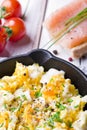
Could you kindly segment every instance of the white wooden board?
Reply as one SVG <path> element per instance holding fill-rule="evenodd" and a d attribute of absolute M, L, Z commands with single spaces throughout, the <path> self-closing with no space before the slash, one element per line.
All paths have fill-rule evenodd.
<path fill-rule="evenodd" d="M 25 14 L 25 20 L 24 20 L 26 28 L 26 34 L 24 38 L 17 42 L 13 43 L 11 43 L 9 42 L 6 46 L 5 50 L 1 53 L 0 54 L 1 59 L 3 57 L 11 57 L 13 56 L 27 53 L 33 49 L 37 48 L 38 44 L 38 42 L 40 34 L 41 27 L 43 16 L 45 6 L 46 2 L 46 0 L 42 1 L 43 0 L 29 0 L 23 1 L 25 0 L 19 0 L 22 6 L 22 13 L 24 14 L 26 6 L 27 6 L 27 10 Z"/>

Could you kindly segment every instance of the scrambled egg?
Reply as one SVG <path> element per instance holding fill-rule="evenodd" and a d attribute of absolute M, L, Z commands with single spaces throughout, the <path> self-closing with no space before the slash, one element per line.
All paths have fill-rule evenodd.
<path fill-rule="evenodd" d="M 59 71 L 53 68 L 50 69 L 46 72 L 44 72 L 44 68 L 43 67 L 36 64 L 25 66 L 21 63 L 17 63 L 16 66 L 15 71 L 12 76 L 4 76 L 4 77 L 0 79 L 0 130 L 87 130 L 87 110 L 83 111 L 84 106 L 87 102 L 87 95 L 83 97 L 78 93 L 78 91 L 73 84 L 72 85 L 70 79 L 65 79 L 64 75 L 64 71 Z"/>

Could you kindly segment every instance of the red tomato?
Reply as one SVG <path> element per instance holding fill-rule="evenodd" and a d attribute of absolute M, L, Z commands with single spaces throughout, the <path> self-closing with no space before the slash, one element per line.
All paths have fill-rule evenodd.
<path fill-rule="evenodd" d="M 5 21 L 4 26 L 10 28 L 12 31 L 12 35 L 11 35 L 9 40 L 14 42 L 19 40 L 26 34 L 26 30 L 24 22 L 22 19 L 14 17 L 14 18 L 9 19 Z"/>
<path fill-rule="evenodd" d="M 4 28 L 0 28 L 0 51 L 1 53 L 4 49 L 7 42 L 7 36 L 5 32 L 5 29 Z"/>
<path fill-rule="evenodd" d="M 22 13 L 22 11 L 21 4 L 16 0 L 4 0 L 1 5 L 1 7 L 3 14 L 2 12 L 3 16 L 3 17 L 7 18 L 16 17 L 21 17 Z"/>
<path fill-rule="evenodd" d="M 1 26 L 2 22 L 0 19 L 0 24 Z"/>

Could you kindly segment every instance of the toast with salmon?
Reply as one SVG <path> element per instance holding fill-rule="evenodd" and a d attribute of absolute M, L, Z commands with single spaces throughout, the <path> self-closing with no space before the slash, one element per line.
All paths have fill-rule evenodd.
<path fill-rule="evenodd" d="M 71 18 L 75 16 L 80 12 L 86 8 L 87 8 L 87 0 L 76 0 L 78 1 L 72 0 L 72 2 L 71 2 L 67 5 L 59 9 L 54 12 L 45 20 L 44 25 L 48 31 L 51 36 L 54 37 L 64 29 L 67 21 Z M 61 44 L 64 48 L 69 49 L 71 53 L 74 58 L 79 58 L 85 54 L 87 53 L 87 19 L 86 19 L 83 21 L 69 32 L 62 37 L 58 42 L 58 44 Z"/>

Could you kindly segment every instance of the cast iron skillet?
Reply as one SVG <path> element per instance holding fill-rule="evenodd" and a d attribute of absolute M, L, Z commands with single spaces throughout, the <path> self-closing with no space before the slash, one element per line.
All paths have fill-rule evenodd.
<path fill-rule="evenodd" d="M 61 59 L 54 56 L 49 52 L 45 50 L 41 49 L 37 49 L 32 51 L 28 54 L 24 55 L 11 58 L 8 59 L 3 61 L 4 62 L 0 62 L 0 77 L 4 76 L 5 75 L 10 75 L 14 72 L 16 61 L 23 63 L 25 65 L 27 65 L 35 63 L 39 63 L 39 65 L 42 65 L 45 69 L 45 71 L 51 68 L 55 68 L 59 70 L 64 70 L 65 72 L 65 77 L 66 77 L 70 78 L 72 82 L 78 89 L 81 95 L 87 95 L 87 78 L 78 68 L 64 60 Z"/>

